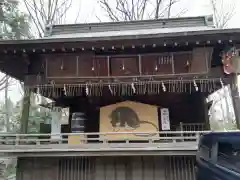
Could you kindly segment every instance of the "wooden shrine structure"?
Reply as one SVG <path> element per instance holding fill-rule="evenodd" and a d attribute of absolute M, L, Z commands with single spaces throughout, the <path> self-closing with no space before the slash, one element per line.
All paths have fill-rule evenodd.
<path fill-rule="evenodd" d="M 230 85 L 237 123 L 240 128 L 240 107 L 236 81 L 236 76 L 239 71 L 239 59 L 240 29 L 216 29 L 213 25 L 213 17 L 197 17 L 139 21 L 65 25 L 51 26 L 46 29 L 46 37 L 42 39 L 11 41 L 0 41 L 0 47 L 1 61 L 0 70 L 24 82 L 30 90 L 53 100 L 53 105 L 59 108 L 70 107 L 69 124 L 63 127 L 59 123 L 55 128 L 57 132 L 33 134 L 0 135 L 2 142 L 0 149 L 6 156 L 19 156 L 17 179 L 22 180 L 58 179 L 63 180 L 110 178 L 115 179 L 153 179 L 157 177 L 168 180 L 194 180 L 194 156 L 196 152 L 198 137 L 210 129 L 208 119 L 208 106 L 205 99 L 211 93 L 225 86 Z M 54 121 L 58 122 L 59 116 L 56 115 Z"/>

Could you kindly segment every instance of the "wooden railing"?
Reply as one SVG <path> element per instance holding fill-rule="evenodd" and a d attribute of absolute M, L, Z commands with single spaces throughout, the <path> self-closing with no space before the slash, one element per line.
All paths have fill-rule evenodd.
<path fill-rule="evenodd" d="M 184 123 L 180 122 L 179 129 L 180 127 L 180 131 L 204 131 L 206 129 L 206 125 L 203 123 Z"/>
<path fill-rule="evenodd" d="M 182 131 L 170 131 L 168 132 L 119 132 L 97 133 L 81 133 L 47 134 L 0 134 L 0 154 L 11 157 L 12 156 L 22 157 L 39 156 L 86 156 L 117 156 L 121 155 L 123 156 L 146 155 L 196 155 L 198 142 L 200 135 L 206 133 L 202 131 L 197 132 L 189 131 L 186 132 Z"/>
<path fill-rule="evenodd" d="M 136 143 L 143 142 L 151 144 L 154 143 L 168 143 L 193 142 L 197 142 L 201 134 L 207 133 L 207 131 L 166 131 L 162 132 L 119 132 L 97 133 L 73 133 L 51 134 L 0 134 L 0 146 L 9 145 L 38 145 L 45 144 L 43 145 L 50 144 L 70 144 L 69 139 L 74 136 L 74 141 L 77 142 L 87 144 L 92 143 L 96 144 L 103 143 L 114 143 L 114 142 L 127 144 L 132 143 Z"/>

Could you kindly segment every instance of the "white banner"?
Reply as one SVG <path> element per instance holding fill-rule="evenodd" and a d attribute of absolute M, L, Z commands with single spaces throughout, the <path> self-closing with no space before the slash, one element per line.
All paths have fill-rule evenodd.
<path fill-rule="evenodd" d="M 170 123 L 169 114 L 169 110 L 166 108 L 162 108 L 161 111 L 161 126 L 163 131 L 170 130 Z"/>

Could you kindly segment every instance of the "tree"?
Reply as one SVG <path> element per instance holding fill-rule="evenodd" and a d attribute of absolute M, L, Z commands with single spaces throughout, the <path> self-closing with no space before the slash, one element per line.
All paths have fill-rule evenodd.
<path fill-rule="evenodd" d="M 32 92 L 30 100 L 32 102 L 28 103 L 31 104 L 29 108 L 29 116 L 27 129 L 28 133 L 40 133 L 40 124 L 48 121 L 51 119 L 51 115 L 49 110 L 46 110 L 46 108 L 40 107 L 37 103 L 36 105 L 35 96 Z M 20 132 L 21 130 L 21 122 L 20 124 L 21 116 L 21 111 L 23 107 L 23 105 L 22 101 L 24 101 L 24 99 L 23 99 L 18 102 L 17 103 L 14 107 L 11 119 L 12 124 L 16 126 L 12 129 L 16 132 Z"/>
<path fill-rule="evenodd" d="M 10 0 L 12 1 L 4 1 L 0 3 L 0 18 L 1 28 L 2 30 L 0 36 L 1 39 L 20 39 L 24 37 L 28 34 L 29 30 L 28 18 L 27 18 L 26 14 L 23 13 L 19 11 L 18 6 L 18 2 L 14 0 Z M 0 91 L 5 89 L 5 124 L 4 122 L 5 127 L 5 131 L 9 132 L 9 114 L 8 95 L 9 85 L 10 87 L 13 83 L 13 79 L 12 79 L 7 75 L 3 75 L 3 76 L 0 80 Z"/>
<path fill-rule="evenodd" d="M 0 3 L 0 14 L 1 30 L 1 34 L 0 38 L 3 39 L 20 39 L 29 35 L 29 20 L 28 16 L 19 10 L 18 5 L 18 1 L 14 0 L 7 0 L 9 1 L 4 1 Z"/>
<path fill-rule="evenodd" d="M 214 21 L 216 28 L 218 28 L 222 29 L 227 27 L 229 22 L 235 13 L 235 2 L 232 0 L 228 1 L 220 0 L 210 0 L 210 2 L 213 12 Z M 228 130 L 230 130 L 234 128 L 236 128 L 236 117 L 233 117 L 232 114 L 233 109 L 233 105 L 230 93 L 230 89 L 227 85 L 227 87 L 222 88 L 223 94 L 218 92 L 214 93 L 218 95 L 218 97 L 222 99 L 221 103 L 224 103 L 225 105 L 222 109 L 221 111 L 226 111 L 226 118 L 223 119 L 223 124 L 226 129 L 226 126 Z M 215 128 L 217 125 L 215 124 L 219 122 L 213 118 L 211 119 L 213 122 L 212 124 Z M 219 126 L 218 128 L 223 128 L 223 126 Z"/>
<path fill-rule="evenodd" d="M 1 30 L 0 35 L 0 39 L 20 39 L 26 37 L 29 31 L 28 19 L 26 15 L 19 10 L 18 6 L 18 2 L 15 0 L 10 0 L 6 1 L 1 1 L 0 4 L 0 24 Z M 0 102 L 0 117 L 1 131 L 14 132 L 14 127 L 15 127 L 17 123 L 12 121 L 12 110 L 14 106 L 14 105 L 8 96 L 9 87 L 13 84 L 13 79 L 11 78 L 7 75 L 3 75 L 0 79 L 0 91 L 5 90 L 5 99 L 4 103 Z M 10 163 L 9 167 L 7 164 L 7 170 L 5 175 L 7 175 L 13 171 L 10 171 L 16 168 L 10 168 L 11 170 L 9 171 L 8 172 L 9 168 L 11 165 L 15 166 L 15 163 Z M 4 159 L 1 163 L 2 164 L 6 164 L 5 160 Z"/>
<path fill-rule="evenodd" d="M 31 21 L 34 27 L 32 30 L 36 29 L 38 35 L 34 37 L 42 38 L 44 35 L 46 27 L 50 25 L 57 24 L 61 24 L 65 22 L 68 11 L 69 11 L 72 4 L 72 0 L 23 0 L 24 4 L 31 19 Z M 27 133 L 28 131 L 28 123 L 31 104 L 30 105 L 32 93 L 30 90 L 27 86 L 23 86 L 24 92 L 24 97 L 22 102 L 23 104 L 22 108 L 21 123 L 21 133 Z M 78 18 L 78 15 L 75 19 L 75 22 Z"/>
<path fill-rule="evenodd" d="M 32 21 L 33 25 L 37 32 L 37 36 L 41 38 L 42 37 L 44 36 L 44 31 L 45 33 L 46 26 L 52 25 L 61 24 L 65 23 L 67 14 L 71 7 L 73 2 L 73 0 L 23 0 L 24 3 L 28 13 Z M 72 19 L 76 20 L 73 22 L 76 22 L 78 18 L 79 12 L 77 16 L 77 17 Z"/>
<path fill-rule="evenodd" d="M 169 18 L 173 15 L 171 11 L 173 6 L 177 4 L 180 0 L 113 0 L 99 0 L 99 3 L 102 8 L 106 13 L 108 17 L 111 21 L 130 21 L 135 20 L 152 19 Z M 185 9 L 179 9 L 179 12 L 176 13 L 176 17 L 182 14 L 187 10 Z"/>
<path fill-rule="evenodd" d="M 210 0 L 210 3 L 212 7 L 213 13 L 215 24 L 216 27 L 219 28 L 226 28 L 228 24 L 228 23 L 231 19 L 235 13 L 235 3 L 231 3 L 234 1 L 215 0 Z"/>
<path fill-rule="evenodd" d="M 30 133 L 40 133 L 40 124 L 50 120 L 51 119 L 50 112 L 48 111 L 40 111 L 38 106 L 35 102 L 34 96 L 32 96 L 31 99 L 31 103 L 29 120 L 28 131 Z M 9 120 L 9 131 L 7 132 L 15 133 L 19 133 L 20 131 L 20 124 L 22 104 L 22 100 L 21 100 L 15 104 L 8 97 L 8 106 L 9 110 L 8 114 Z M 14 159 L 9 159 L 6 161 L 0 161 L 0 163 L 7 165 L 5 166 L 0 166 L 0 168 L 2 167 L 6 167 L 5 175 L 8 176 L 16 173 L 16 160 Z M 0 101 L 0 130 L 1 132 L 5 131 L 4 124 L 6 112 L 5 109 L 5 105 L 6 101 Z"/>
<path fill-rule="evenodd" d="M 0 10 L 1 26 L 2 26 L 1 39 L 20 39 L 26 36 L 28 33 L 29 28 L 28 21 L 26 14 L 23 13 L 19 11 L 18 6 L 18 2 L 13 0 L 11 1 L 7 1 L 1 2 Z M 13 82 L 13 78 L 12 80 L 8 75 L 3 75 L 2 79 L 0 81 L 0 90 L 5 90 L 5 129 L 8 133 L 9 129 L 9 115 L 8 98 L 8 94 L 9 86 L 11 86 Z"/>
<path fill-rule="evenodd" d="M 9 76 L 7 76 L 7 79 L 5 85 L 5 126 L 6 132 L 9 132 L 9 112 L 10 114 L 9 107 L 8 98 L 9 84 Z"/>
<path fill-rule="evenodd" d="M 0 3 L 0 24 L 1 28 L 0 39 L 19 39 L 23 37 L 27 34 L 29 29 L 28 20 L 27 15 L 19 11 L 18 6 L 18 2 L 14 0 L 8 1 L 4 1 Z M 6 86 L 10 86 L 12 83 L 12 81 L 9 76 L 5 75 L 3 75 L 0 80 L 0 91 L 6 89 Z"/>

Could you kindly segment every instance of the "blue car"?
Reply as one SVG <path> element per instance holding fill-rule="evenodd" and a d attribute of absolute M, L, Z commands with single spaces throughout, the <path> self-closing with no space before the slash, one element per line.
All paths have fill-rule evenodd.
<path fill-rule="evenodd" d="M 196 160 L 196 179 L 199 180 L 240 180 L 240 131 L 238 132 L 219 132 L 209 133 L 202 136 L 201 137 L 199 142 L 197 155 Z"/>

